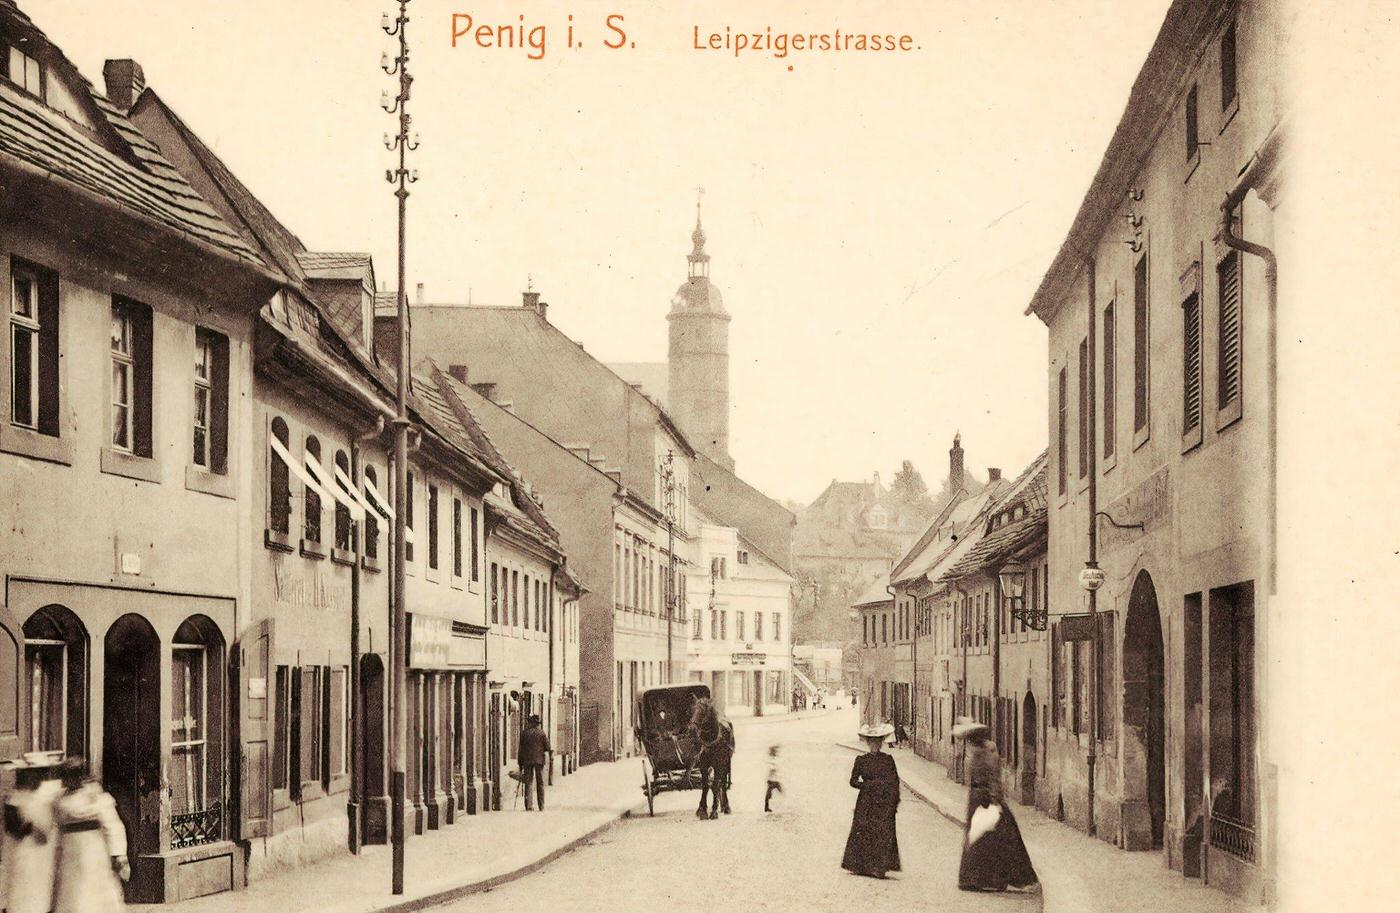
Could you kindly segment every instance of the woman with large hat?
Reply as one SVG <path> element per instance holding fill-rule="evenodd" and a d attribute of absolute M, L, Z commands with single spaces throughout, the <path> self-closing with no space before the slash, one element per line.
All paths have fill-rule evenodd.
<path fill-rule="evenodd" d="M 858 734 L 869 750 L 856 758 L 849 784 L 860 791 L 858 796 L 842 863 L 843 868 L 854 873 L 883 879 L 888 871 L 899 871 L 901 867 L 896 832 L 896 815 L 900 797 L 900 780 L 893 757 L 880 750 L 894 730 L 889 724 L 873 724 L 861 727 Z"/>
<path fill-rule="evenodd" d="M 963 718 L 952 728 L 952 736 L 963 739 L 969 752 L 968 771 L 969 792 L 966 815 L 965 834 L 959 872 L 959 888 L 963 890 L 998 891 L 1010 890 L 1029 891 L 1036 887 L 1038 879 L 1010 808 L 1004 801 L 1000 777 L 1001 760 L 987 726 Z"/>
<path fill-rule="evenodd" d="M 59 835 L 52 913 L 118 913 L 124 909 L 122 882 L 130 877 L 125 830 L 112 797 L 86 772 L 85 762 L 80 758 L 69 758 L 59 765 L 63 791 L 54 804 L 54 813 Z"/>
<path fill-rule="evenodd" d="M 31 753 L 4 765 L 14 774 L 15 787 L 5 799 L 3 811 L 3 841 L 0 845 L 0 908 L 9 913 L 47 913 L 51 910 L 57 832 L 54 819 L 54 803 L 62 788 L 54 776 L 56 760 L 46 753 Z"/>

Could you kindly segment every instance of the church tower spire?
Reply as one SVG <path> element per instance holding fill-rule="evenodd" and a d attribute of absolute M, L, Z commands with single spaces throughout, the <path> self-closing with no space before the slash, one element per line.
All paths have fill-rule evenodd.
<path fill-rule="evenodd" d="M 701 224 L 702 188 L 697 196 L 695 228 L 691 235 L 692 251 L 687 255 L 688 275 L 673 297 L 669 314 L 668 405 L 672 416 L 694 446 L 713 460 L 732 470 L 734 463 L 729 454 L 728 327 L 731 318 L 724 309 L 721 293 L 710 280 L 710 256 L 705 249 L 707 237 Z"/>

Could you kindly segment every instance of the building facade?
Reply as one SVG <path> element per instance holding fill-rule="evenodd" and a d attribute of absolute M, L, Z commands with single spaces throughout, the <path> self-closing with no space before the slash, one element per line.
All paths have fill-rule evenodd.
<path fill-rule="evenodd" d="M 791 630 L 792 578 L 733 528 L 710 523 L 702 516 L 698 525 L 694 565 L 686 576 L 687 614 L 691 619 L 687 666 L 691 680 L 707 684 L 721 709 L 729 716 L 759 716 L 787 713 L 791 703 L 792 684 Z"/>
<path fill-rule="evenodd" d="M 1070 710 L 1052 718 L 1046 779 L 1067 820 L 1127 849 L 1161 852 L 1170 867 L 1252 900 L 1269 900 L 1274 889 L 1276 750 L 1269 713 L 1270 605 L 1274 562 L 1275 261 L 1270 248 L 1285 225 L 1280 168 L 1284 114 L 1278 64 L 1289 27 L 1283 5 L 1247 2 L 1175 2 L 1140 74 L 1102 164 L 1062 247 L 1029 307 L 1049 328 L 1050 600 L 1063 611 L 1087 611 L 1088 597 L 1077 579 L 1089 556 L 1091 524 L 1104 581 L 1096 596 L 1098 641 L 1071 641 L 1062 620 L 1055 642 L 1062 666 L 1089 670 L 1085 689 L 1068 679 Z M 1087 753 L 1097 749 L 1091 812 Z M 1093 702 L 1096 730 L 1073 707 Z"/>
<path fill-rule="evenodd" d="M 0 138 L 1 273 L 6 297 L 6 341 L 0 352 L 0 497 L 8 533 L 0 543 L 0 690 L 0 756 L 39 751 L 82 758 L 115 800 L 129 831 L 132 900 L 164 901 L 238 886 L 242 873 L 232 735 L 229 665 L 248 601 L 247 535 L 254 452 L 250 436 L 254 317 L 278 284 L 252 251 L 125 116 L 125 107 L 97 93 L 23 12 L 0 3 Z M 122 88 L 122 73 L 114 73 L 108 95 Z"/>

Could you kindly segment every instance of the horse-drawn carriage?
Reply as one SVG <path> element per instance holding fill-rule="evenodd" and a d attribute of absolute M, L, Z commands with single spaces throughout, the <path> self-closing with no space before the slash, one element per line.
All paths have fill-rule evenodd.
<path fill-rule="evenodd" d="M 642 789 L 647 798 L 649 814 L 654 815 L 655 796 L 663 792 L 702 789 L 701 806 L 708 788 L 707 777 L 716 766 L 715 757 L 722 754 L 722 779 L 716 770 L 715 794 L 724 796 L 724 811 L 728 812 L 727 794 L 729 758 L 733 745 L 732 728 L 714 712 L 710 689 L 704 684 L 690 683 L 646 688 L 637 695 L 633 714 L 635 739 L 644 751 Z"/>

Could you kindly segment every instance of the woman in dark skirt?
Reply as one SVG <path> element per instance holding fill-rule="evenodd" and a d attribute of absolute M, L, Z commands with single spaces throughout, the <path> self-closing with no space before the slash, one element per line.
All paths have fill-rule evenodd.
<path fill-rule="evenodd" d="M 893 758 L 880 749 L 893 730 L 888 724 L 861 727 L 859 734 L 869 750 L 855 759 L 849 785 L 860 790 L 842 863 L 842 868 L 857 874 L 883 879 L 888 871 L 900 871 L 900 860 L 896 834 L 896 813 L 900 798 L 900 781 Z"/>
<path fill-rule="evenodd" d="M 977 724 L 963 724 L 962 728 L 969 752 L 969 789 L 964 840 L 959 873 L 959 888 L 963 890 L 999 891 L 1010 890 L 1026 891 L 1035 889 L 1038 879 L 1010 808 L 1003 799 L 1000 777 L 1000 760 L 995 743 L 991 741 L 987 727 Z"/>

